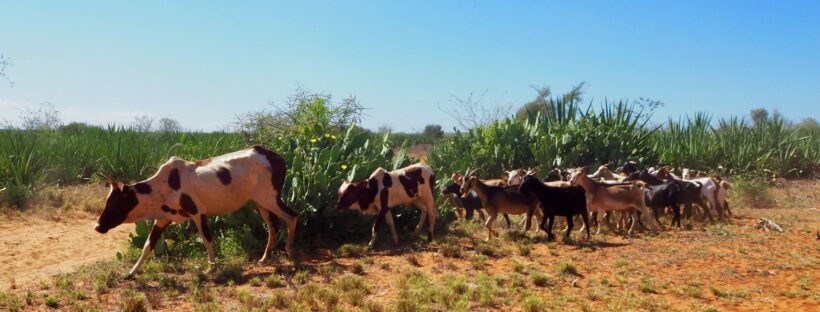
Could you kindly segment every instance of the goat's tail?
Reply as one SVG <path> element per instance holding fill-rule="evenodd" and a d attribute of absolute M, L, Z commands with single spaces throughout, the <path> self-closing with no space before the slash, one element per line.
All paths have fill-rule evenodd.
<path fill-rule="evenodd" d="M 728 181 L 724 180 L 722 181 L 721 181 L 719 185 L 724 189 L 728 191 L 730 189 L 731 185 Z"/>

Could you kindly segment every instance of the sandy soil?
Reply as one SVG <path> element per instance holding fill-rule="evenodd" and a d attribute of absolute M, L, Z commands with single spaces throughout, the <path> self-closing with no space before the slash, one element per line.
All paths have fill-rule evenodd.
<path fill-rule="evenodd" d="M 499 253 L 477 266 L 475 243 L 484 239 L 486 232 L 476 223 L 465 227 L 455 224 L 433 244 L 418 244 L 406 239 L 397 249 L 381 238 L 376 249 L 363 258 L 337 258 L 328 250 L 308 250 L 299 269 L 281 257 L 265 265 L 248 261 L 237 284 L 216 283 L 211 277 L 204 285 L 219 310 L 237 310 L 252 307 L 255 301 L 239 298 L 237 290 L 242 290 L 259 299 L 285 294 L 289 301 L 295 300 L 306 287 L 295 282 L 294 274 L 298 269 L 312 272 L 306 282 L 329 288 L 333 280 L 352 273 L 357 265 L 370 287 L 364 300 L 375 302 L 391 310 L 401 296 L 401 282 L 408 271 L 421 271 L 435 288 L 444 288 L 451 279 L 463 279 L 474 289 L 476 277 L 485 274 L 499 280 L 500 295 L 489 305 L 470 300 L 468 310 L 489 311 L 521 311 L 524 293 L 534 295 L 543 301 L 543 309 L 549 311 L 626 311 L 817 311 L 820 306 L 820 209 L 820 182 L 801 181 L 774 189 L 776 208 L 751 209 L 739 204 L 733 208 L 734 216 L 730 222 L 711 224 L 695 223 L 684 229 L 667 227 L 657 236 L 639 234 L 632 238 L 616 232 L 593 236 L 592 242 L 543 243 L 543 234 L 527 234 L 536 240 L 530 255 L 520 255 L 519 242 L 508 238 L 493 239 Z M 89 299 L 72 302 L 58 289 L 38 290 L 35 281 L 60 272 L 66 272 L 99 259 L 110 259 L 126 241 L 131 228 L 119 228 L 104 236 L 92 231 L 93 220 L 89 218 L 57 222 L 30 218 L 25 220 L 0 223 L 0 270 L 5 288 L 13 277 L 18 285 L 17 294 L 31 288 L 35 299 L 25 309 L 48 310 L 41 299 L 50 294 L 59 297 L 67 309 L 82 310 L 90 306 L 110 311 L 118 309 L 126 296 L 124 290 L 136 290 L 146 295 L 151 310 L 186 311 L 202 306 L 192 295 L 197 286 L 195 271 L 173 268 L 151 273 L 144 267 L 141 279 L 120 281 L 109 290 L 96 293 L 87 282 L 78 279 L 76 287 L 92 295 Z M 250 282 L 255 277 L 263 279 L 273 274 L 281 275 L 288 286 L 274 289 Z M 441 248 L 443 240 L 450 240 L 463 247 L 463 257 L 444 257 Z M 785 229 L 785 233 L 767 232 L 756 227 L 759 217 L 775 220 Z M 553 281 L 550 287 L 537 287 L 529 278 L 537 273 L 549 275 Z M 164 286 L 155 280 L 158 275 L 184 284 L 180 289 Z M 562 274 L 557 263 L 573 262 L 578 274 Z M 319 273 L 322 266 L 337 266 L 328 278 Z M 121 276 L 129 267 L 119 263 L 114 269 Z M 523 286 L 514 286 L 510 281 L 514 278 L 524 279 Z M 341 301 L 343 310 L 353 309 L 349 302 Z M 441 303 L 432 303 L 432 310 L 443 310 Z M 508 230 L 499 224 L 502 233 Z"/>
<path fill-rule="evenodd" d="M 104 236 L 92 230 L 96 221 L 92 219 L 65 219 L 58 221 L 47 220 L 34 216 L 0 221 L 0 282 L 0 289 L 29 285 L 57 274 L 73 272 L 82 265 L 104 259 L 110 259 L 123 247 L 134 227 L 133 225 L 124 225 L 114 229 Z"/>

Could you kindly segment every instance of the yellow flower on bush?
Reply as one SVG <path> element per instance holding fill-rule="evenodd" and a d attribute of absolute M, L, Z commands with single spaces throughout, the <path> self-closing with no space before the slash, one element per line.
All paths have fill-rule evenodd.
<path fill-rule="evenodd" d="M 333 141 L 334 140 L 337 138 L 335 135 L 331 135 L 330 137 Z"/>
<path fill-rule="evenodd" d="M 316 143 L 317 141 L 317 139 L 315 138 L 311 138 L 310 141 L 312 143 Z"/>
<path fill-rule="evenodd" d="M 342 170 L 345 170 L 349 167 L 345 164 L 342 164 L 341 167 Z"/>
<path fill-rule="evenodd" d="M 331 135 L 326 133 L 325 135 L 324 133 L 324 137 L 326 138 L 330 138 Z"/>

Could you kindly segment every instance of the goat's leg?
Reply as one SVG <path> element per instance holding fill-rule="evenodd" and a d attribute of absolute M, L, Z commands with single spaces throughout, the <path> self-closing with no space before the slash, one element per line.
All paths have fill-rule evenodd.
<path fill-rule="evenodd" d="M 674 214 L 672 222 L 672 226 L 674 226 L 677 222 L 677 225 L 680 229 L 681 225 L 681 216 L 680 207 L 676 204 L 675 203 L 672 207 L 673 213 Z"/>
<path fill-rule="evenodd" d="M 588 215 L 586 212 L 582 212 L 581 215 L 582 220 L 586 231 L 586 238 L 588 242 L 591 239 L 590 228 L 588 217 Z"/>
<path fill-rule="evenodd" d="M 627 232 L 628 235 L 631 236 L 637 224 L 634 220 L 638 220 L 637 211 L 633 210 L 631 210 L 630 214 L 633 216 L 633 221 Z"/>
<path fill-rule="evenodd" d="M 507 228 L 512 228 L 512 222 L 511 222 L 508 214 L 503 214 L 504 219 L 506 220 Z"/>
<path fill-rule="evenodd" d="M 170 220 L 155 220 L 148 238 L 145 243 L 143 249 L 141 256 L 129 272 L 127 276 L 132 277 L 137 270 L 141 267 L 150 255 L 156 245 L 156 244 L 161 237 L 162 233 L 167 227 L 171 222 Z"/>
<path fill-rule="evenodd" d="M 497 212 L 490 211 L 488 210 L 489 217 L 485 223 L 485 227 L 487 228 L 488 232 L 488 236 L 486 240 L 489 241 L 493 236 L 494 232 L 493 228 L 493 224 L 498 214 Z"/>
<path fill-rule="evenodd" d="M 710 211 L 709 207 L 706 203 L 702 197 L 699 197 L 696 202 L 701 208 L 706 216 L 708 217 L 709 221 L 710 222 L 714 222 L 714 220 Z"/>
<path fill-rule="evenodd" d="M 597 212 L 593 212 L 593 217 L 596 221 L 597 225 L 596 235 L 600 235 L 601 233 L 601 226 L 602 220 L 599 218 L 601 217 L 600 214 L 596 211 Z"/>
<path fill-rule="evenodd" d="M 548 232 L 547 230 L 548 236 L 547 241 L 552 241 L 556 238 L 555 237 L 553 233 L 553 227 L 554 223 L 555 215 L 549 215 L 548 217 L 546 216 L 544 217 L 549 219 Z"/>
<path fill-rule="evenodd" d="M 733 215 L 730 209 L 728 201 L 725 200 L 724 203 L 724 208 L 726 211 L 729 218 L 733 217 Z"/>

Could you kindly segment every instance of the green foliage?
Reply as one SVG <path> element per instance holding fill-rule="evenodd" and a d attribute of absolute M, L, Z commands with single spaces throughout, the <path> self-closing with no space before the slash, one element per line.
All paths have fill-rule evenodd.
<path fill-rule="evenodd" d="M 506 118 L 462 132 L 458 131 L 445 141 L 435 147 L 428 156 L 431 167 L 442 176 L 469 168 L 480 169 L 479 176 L 486 178 L 501 177 L 505 170 L 524 167 L 541 167 L 543 171 L 556 167 L 597 166 L 607 163 L 620 164 L 631 159 L 646 165 L 660 164 L 691 168 L 729 175 L 745 174 L 763 176 L 803 177 L 812 175 L 820 162 L 820 129 L 810 119 L 794 127 L 780 117 L 764 118 L 753 124 L 741 118 L 732 117 L 715 121 L 708 114 L 698 113 L 680 120 L 671 120 L 662 126 L 651 126 L 648 112 L 659 104 L 639 102 L 604 102 L 596 109 L 592 104 L 583 108 L 574 97 L 563 97 L 540 100 L 537 105 L 546 106 L 528 118 Z"/>

